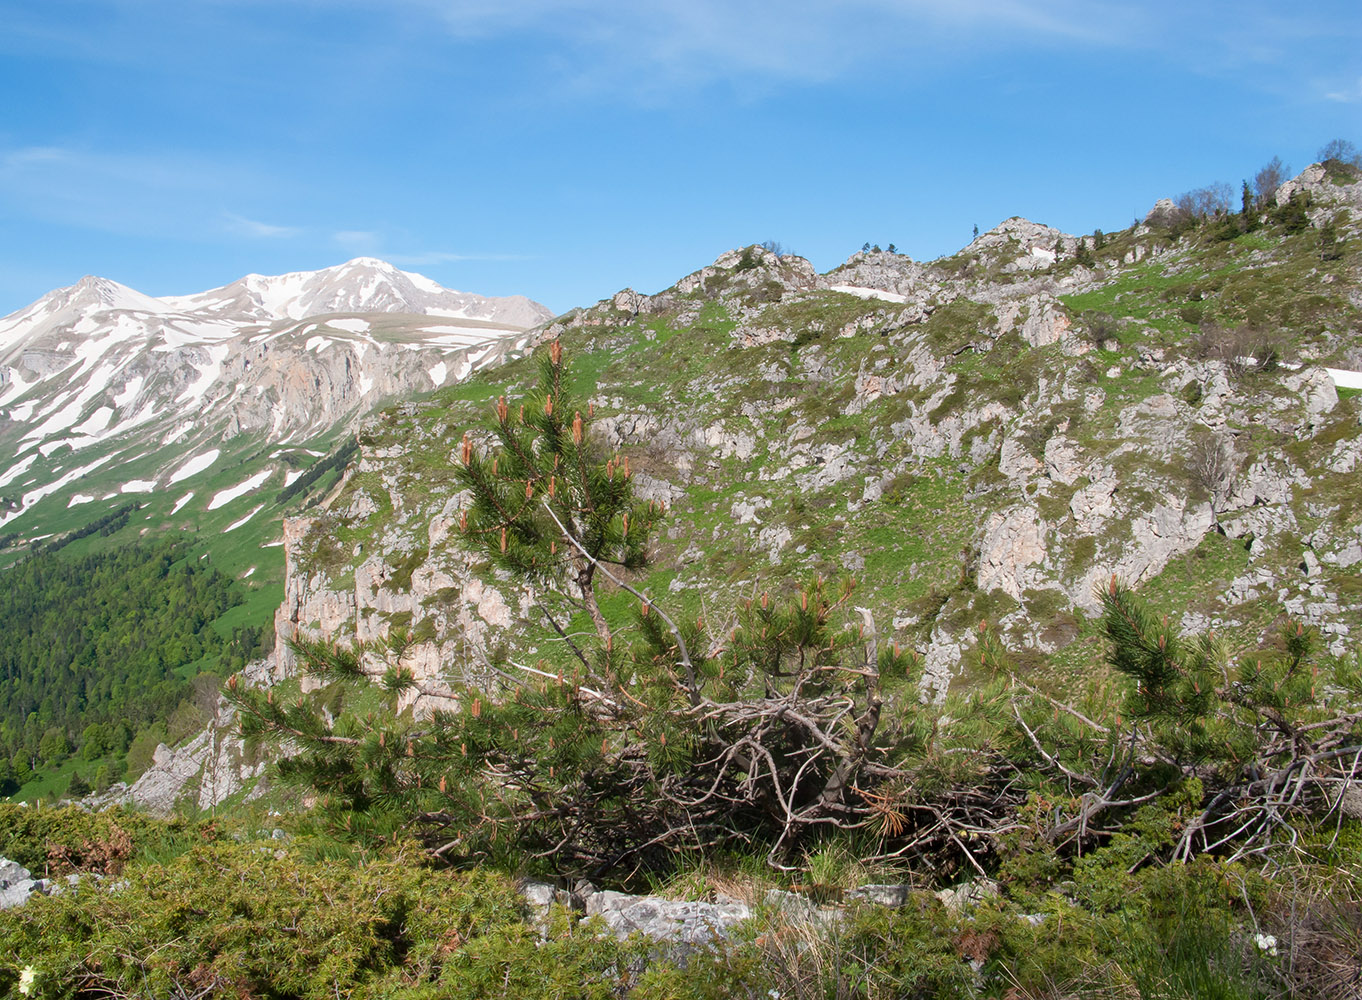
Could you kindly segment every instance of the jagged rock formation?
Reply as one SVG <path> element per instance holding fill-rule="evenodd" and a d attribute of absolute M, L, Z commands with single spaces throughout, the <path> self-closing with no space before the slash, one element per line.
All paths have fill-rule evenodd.
<path fill-rule="evenodd" d="M 235 710 L 223 697 L 217 696 L 209 725 L 197 736 L 173 749 L 161 743 L 154 752 L 152 765 L 131 785 L 113 789 L 99 801 L 86 803 L 95 808 L 115 804 L 130 805 L 161 816 L 171 815 L 184 806 L 205 812 L 245 792 L 244 800 L 249 801 L 266 792 L 266 761 L 260 754 L 249 751 L 239 735 Z M 239 673 L 240 682 L 248 686 L 268 686 L 275 671 L 269 658 L 250 664 Z"/>

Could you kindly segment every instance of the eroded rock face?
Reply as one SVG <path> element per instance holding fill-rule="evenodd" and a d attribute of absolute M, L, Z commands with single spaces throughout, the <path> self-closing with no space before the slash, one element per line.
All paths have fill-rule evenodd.
<path fill-rule="evenodd" d="M 265 767 L 264 759 L 250 754 L 237 734 L 235 711 L 221 700 L 214 719 L 206 729 L 188 743 L 173 749 L 161 744 L 154 752 L 153 763 L 124 794 L 123 801 L 157 815 L 166 816 L 174 814 L 178 806 L 186 802 L 200 810 L 209 810 L 249 787 L 258 794 L 264 790 L 261 781 Z"/>
<path fill-rule="evenodd" d="M 1024 297 L 1004 301 L 997 309 L 999 334 L 1005 334 L 1016 328 L 1024 341 L 1033 347 L 1042 347 L 1062 341 L 1072 326 L 1071 321 L 1063 307 L 1050 293 L 1039 292 Z"/>
<path fill-rule="evenodd" d="M 1030 568 L 1043 562 L 1047 552 L 1045 540 L 1045 525 L 1034 508 L 1024 506 L 993 515 L 988 522 L 980 552 L 978 586 L 984 590 L 1000 589 L 1015 600 L 1020 600 L 1024 590 L 1029 589 L 1038 582 Z"/>
<path fill-rule="evenodd" d="M 1287 204 L 1297 194 L 1308 194 L 1313 207 L 1310 214 L 1313 221 L 1323 214 L 1332 214 L 1334 209 L 1341 207 L 1357 208 L 1362 207 L 1362 184 L 1335 184 L 1324 164 L 1314 163 L 1305 168 L 1298 176 L 1287 181 L 1278 188 L 1275 194 L 1275 200 L 1278 207 Z"/>

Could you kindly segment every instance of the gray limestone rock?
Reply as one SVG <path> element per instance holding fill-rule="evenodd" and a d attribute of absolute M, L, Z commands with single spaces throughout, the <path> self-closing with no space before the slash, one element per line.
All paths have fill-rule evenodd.
<path fill-rule="evenodd" d="M 1034 508 L 1023 505 L 1006 512 L 994 514 L 985 525 L 983 541 L 981 545 L 977 583 L 979 590 L 999 589 L 1016 600 L 1021 600 L 1022 592 L 1034 585 L 1034 573 L 1029 569 L 1043 562 L 1046 554 L 1045 525 Z"/>
<path fill-rule="evenodd" d="M 590 895 L 586 902 L 586 912 L 589 917 L 599 917 L 612 934 L 622 939 L 636 933 L 684 952 L 701 949 L 730 938 L 736 926 L 752 916 L 751 908 L 738 902 L 716 903 L 671 900 L 654 897 L 633 896 L 611 891 L 599 891 Z"/>
<path fill-rule="evenodd" d="M 10 909 L 24 904 L 32 894 L 46 892 L 46 880 L 34 880 L 29 870 L 16 862 L 0 857 L 0 909 Z"/>
<path fill-rule="evenodd" d="M 1178 219 L 1179 211 L 1174 202 L 1168 198 L 1162 198 L 1157 201 L 1147 214 L 1144 220 L 1144 225 L 1152 227 L 1166 227 Z"/>
<path fill-rule="evenodd" d="M 951 912 L 959 912 L 969 909 L 988 899 L 996 897 L 1000 892 L 997 883 L 989 879 L 982 878 L 949 888 L 939 890 L 935 895 Z"/>
<path fill-rule="evenodd" d="M 912 887 L 900 884 L 866 884 L 846 893 L 846 898 L 851 901 L 861 901 L 875 905 L 896 908 L 905 905 L 911 897 Z"/>

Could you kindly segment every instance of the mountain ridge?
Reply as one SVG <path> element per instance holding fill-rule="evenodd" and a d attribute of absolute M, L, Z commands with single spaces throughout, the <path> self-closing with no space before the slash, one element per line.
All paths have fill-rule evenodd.
<path fill-rule="evenodd" d="M 0 449 L 14 456 L 0 463 L 0 488 L 9 498 L 0 507 L 0 528 L 29 512 L 51 494 L 68 495 L 68 506 L 126 492 L 146 492 L 196 458 L 243 434 L 273 445 L 298 445 L 311 439 L 334 437 L 379 401 L 440 387 L 524 347 L 526 330 L 550 316 L 547 309 L 521 296 L 492 299 L 442 288 L 432 280 L 371 258 L 359 258 L 331 268 L 276 276 L 249 275 L 222 287 L 185 296 L 154 298 L 111 280 L 90 275 L 0 319 Z M 90 473 L 126 472 L 94 489 L 79 484 Z"/>
<path fill-rule="evenodd" d="M 1339 593 L 1355 586 L 1362 534 L 1345 480 L 1362 460 L 1355 400 L 1341 396 L 1329 372 L 1360 368 L 1356 204 L 1362 185 L 1307 170 L 1289 192 L 1249 213 L 1139 224 L 1118 233 L 1075 236 L 1019 218 L 1008 219 L 953 256 L 922 264 L 903 255 L 865 250 L 822 276 L 806 260 L 754 247 L 732 250 L 652 296 L 628 288 L 542 328 L 582 365 L 580 394 L 594 408 L 601 447 L 629 452 L 642 496 L 666 502 L 673 524 L 659 541 L 657 569 L 636 585 L 694 612 L 697 598 L 817 575 L 856 574 L 896 639 L 924 656 L 929 693 L 938 697 L 961 678 L 979 620 L 997 624 L 1029 659 L 1074 663 L 1096 586 L 1112 574 L 1177 595 L 1186 628 L 1216 627 L 1257 642 L 1274 601 L 1320 628 L 1336 652 L 1362 622 Z M 378 641 L 397 620 L 424 626 L 436 636 L 407 654 L 421 676 L 479 671 L 463 652 L 509 639 L 529 653 L 545 644 L 517 591 L 475 567 L 453 542 L 460 510 L 446 442 L 480 427 L 479 406 L 532 391 L 532 366 L 518 363 L 365 425 L 355 472 L 330 506 L 286 527 L 286 599 L 276 619 L 279 663 L 288 670 L 288 634 Z M 1335 256 L 1322 241 L 1334 226 L 1344 249 Z M 1273 367 L 1276 358 L 1294 358 L 1301 368 Z"/>

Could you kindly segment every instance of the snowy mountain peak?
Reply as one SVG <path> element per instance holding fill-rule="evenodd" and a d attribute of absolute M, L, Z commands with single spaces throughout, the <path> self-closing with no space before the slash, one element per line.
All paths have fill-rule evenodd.
<path fill-rule="evenodd" d="M 56 303 L 58 308 L 75 309 L 90 311 L 119 309 L 157 313 L 165 311 L 164 303 L 113 280 L 93 275 L 88 275 L 81 278 L 75 285 L 49 293 L 45 298 Z"/>
<path fill-rule="evenodd" d="M 380 259 L 369 257 L 358 257 L 348 261 L 341 265 L 326 270 L 344 270 L 361 269 L 376 270 L 391 273 L 398 272 L 398 269 L 391 264 Z"/>
<path fill-rule="evenodd" d="M 74 285 L 52 291 L 28 307 L 0 319 L 0 352 L 77 319 L 114 311 L 211 321 L 217 326 L 216 340 L 223 334 L 222 324 L 262 324 L 342 313 L 402 313 L 464 319 L 513 330 L 529 329 L 553 317 L 548 309 L 522 296 L 491 298 L 449 289 L 421 274 L 403 271 L 387 262 L 371 257 L 360 257 L 332 267 L 273 276 L 249 274 L 228 285 L 198 293 L 153 298 L 108 278 L 87 275 Z"/>
<path fill-rule="evenodd" d="M 56 492 L 66 505 L 174 484 L 190 477 L 191 459 L 213 454 L 237 437 L 278 446 L 310 440 L 350 425 L 381 400 L 437 389 L 526 349 L 534 337 L 527 331 L 551 317 L 549 310 L 523 297 L 491 298 L 451 290 L 374 258 L 360 258 L 327 269 L 274 276 L 252 274 L 205 293 L 156 299 L 107 278 L 88 276 L 0 320 L 0 529 Z M 85 481 L 98 470 L 119 480 L 95 487 Z"/>

